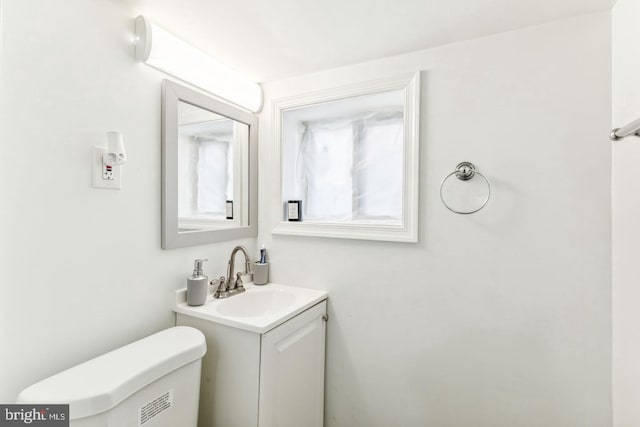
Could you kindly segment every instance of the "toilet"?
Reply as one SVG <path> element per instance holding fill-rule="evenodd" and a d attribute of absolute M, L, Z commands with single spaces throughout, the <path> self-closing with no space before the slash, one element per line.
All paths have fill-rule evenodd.
<path fill-rule="evenodd" d="M 191 327 L 180 326 L 167 329 L 90 360 L 31 385 L 20 393 L 17 399 L 17 404 L 69 404 L 70 427 L 127 427 L 131 426 L 160 427 L 196 427 L 197 421 L 200 381 L 201 362 L 206 350 L 205 338 L 201 332 Z"/>

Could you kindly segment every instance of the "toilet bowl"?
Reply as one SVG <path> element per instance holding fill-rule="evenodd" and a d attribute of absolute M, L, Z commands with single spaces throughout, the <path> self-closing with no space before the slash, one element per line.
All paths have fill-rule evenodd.
<path fill-rule="evenodd" d="M 20 393 L 17 399 L 17 404 L 69 404 L 70 427 L 127 427 L 131 426 L 160 427 L 196 427 L 197 421 L 200 381 L 201 360 L 206 352 L 206 343 L 203 334 L 195 328 L 179 326 L 167 329 L 100 356 L 45 379 L 28 387 Z"/>

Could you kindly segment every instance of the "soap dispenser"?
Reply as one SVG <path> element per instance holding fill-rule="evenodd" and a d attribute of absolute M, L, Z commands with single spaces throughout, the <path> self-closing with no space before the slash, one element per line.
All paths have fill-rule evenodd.
<path fill-rule="evenodd" d="M 208 282 L 208 277 L 203 274 L 203 262 L 208 260 L 206 259 L 196 259 L 194 262 L 194 268 L 192 276 L 187 279 L 187 304 L 191 306 L 199 306 L 204 304 L 207 298 Z"/>

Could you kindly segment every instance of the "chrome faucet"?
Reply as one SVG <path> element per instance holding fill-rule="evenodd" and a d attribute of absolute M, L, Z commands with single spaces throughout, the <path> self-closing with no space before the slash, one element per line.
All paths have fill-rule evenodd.
<path fill-rule="evenodd" d="M 249 274 L 251 271 L 249 256 L 245 247 L 241 246 L 236 246 L 232 251 L 230 259 L 228 263 L 227 277 L 222 276 L 218 279 L 211 282 L 213 284 L 219 283 L 219 286 L 213 296 L 215 298 L 226 298 L 233 295 L 241 293 L 245 291 L 241 277 L 243 273 L 239 272 L 235 273 L 235 257 L 238 251 L 243 253 L 245 264 L 245 269 L 244 274 Z"/>

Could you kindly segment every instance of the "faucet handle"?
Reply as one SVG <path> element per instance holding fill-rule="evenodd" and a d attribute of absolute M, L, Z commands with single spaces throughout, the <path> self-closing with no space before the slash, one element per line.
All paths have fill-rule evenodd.
<path fill-rule="evenodd" d="M 213 287 L 217 286 L 215 292 L 223 292 L 227 290 L 225 277 L 224 276 L 220 276 L 220 278 L 211 280 L 209 285 L 215 286 Z"/>
<path fill-rule="evenodd" d="M 236 290 L 238 288 L 243 288 L 243 282 L 241 278 L 241 276 L 243 273 L 238 272 L 236 275 L 235 286 Z"/>
<path fill-rule="evenodd" d="M 212 285 L 218 284 L 218 286 L 216 290 L 213 295 L 214 298 L 224 298 L 228 296 L 228 289 L 227 283 L 224 276 L 220 276 L 220 277 L 221 278 L 210 281 Z"/>

